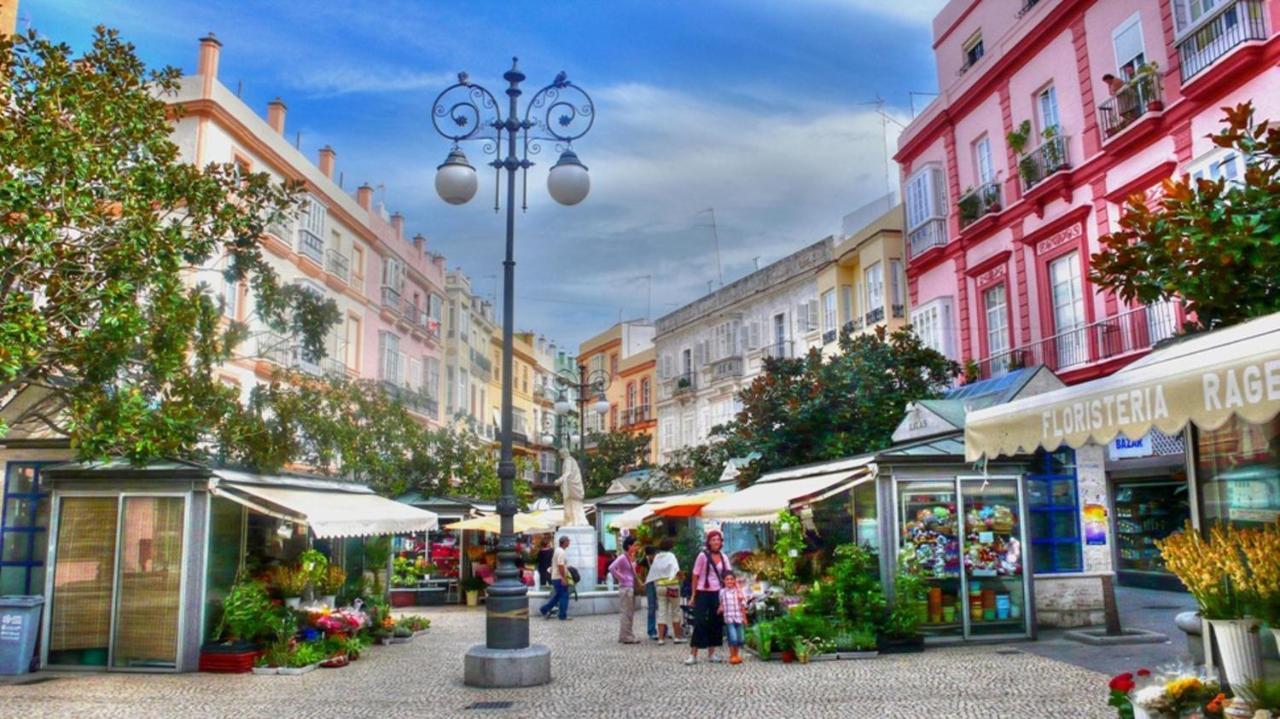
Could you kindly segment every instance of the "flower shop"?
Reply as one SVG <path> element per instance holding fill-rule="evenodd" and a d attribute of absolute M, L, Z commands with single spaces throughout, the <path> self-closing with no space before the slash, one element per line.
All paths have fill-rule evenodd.
<path fill-rule="evenodd" d="M 1223 329 L 1181 338 L 1110 376 L 970 414 L 965 430 L 966 457 L 973 461 L 1060 447 L 1073 448 L 1079 456 L 1101 456 L 1101 447 L 1119 438 L 1142 438 L 1154 428 L 1165 435 L 1183 434 L 1188 453 L 1186 486 L 1191 518 L 1183 530 L 1152 541 L 1162 564 L 1198 602 L 1204 663 L 1147 668 L 1114 678 L 1111 685 L 1112 701 L 1122 716 L 1153 717 L 1202 716 L 1280 716 L 1280 668 L 1275 661 L 1280 636 L 1280 426 L 1280 312 Z"/>
<path fill-rule="evenodd" d="M 44 468 L 42 478 L 50 494 L 51 520 L 39 664 L 47 668 L 163 672 L 248 668 L 256 660 L 265 670 L 306 668 L 357 652 L 361 632 L 377 631 L 391 638 L 406 631 L 382 624 L 389 620 L 383 595 L 390 559 L 389 536 L 434 529 L 438 519 L 433 513 L 380 497 L 361 484 L 293 474 L 261 475 L 172 460 L 134 466 L 124 461 L 63 464 Z"/>

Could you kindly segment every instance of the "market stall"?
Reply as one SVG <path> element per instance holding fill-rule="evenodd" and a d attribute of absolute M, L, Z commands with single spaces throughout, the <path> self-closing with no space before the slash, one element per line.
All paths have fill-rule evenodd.
<path fill-rule="evenodd" d="M 365 485 L 298 475 L 264 475 L 210 468 L 196 463 L 169 461 L 133 466 L 124 461 L 72 463 L 46 468 L 44 476 L 51 493 L 49 560 L 41 660 L 44 666 L 103 668 L 118 671 L 195 671 L 203 642 L 212 635 L 223 597 L 241 572 L 255 575 L 286 567 L 307 549 L 325 548 L 334 567 L 342 568 L 358 581 L 363 573 L 364 538 L 434 529 L 437 515 L 377 496 Z"/>

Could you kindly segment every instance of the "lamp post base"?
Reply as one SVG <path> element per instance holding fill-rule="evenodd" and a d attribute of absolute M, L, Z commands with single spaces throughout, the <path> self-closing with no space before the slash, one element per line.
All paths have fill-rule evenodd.
<path fill-rule="evenodd" d="M 464 683 L 468 686 L 484 688 L 514 688 L 540 686 L 551 683 L 551 651 L 546 645 L 534 644 L 522 649 L 491 649 L 480 643 L 470 648 L 464 656 Z"/>

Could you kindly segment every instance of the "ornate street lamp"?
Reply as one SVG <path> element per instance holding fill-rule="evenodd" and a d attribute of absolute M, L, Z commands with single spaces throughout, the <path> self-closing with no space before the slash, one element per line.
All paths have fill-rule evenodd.
<path fill-rule="evenodd" d="M 504 266 L 501 445 L 498 473 L 502 492 L 497 504 L 501 530 L 494 584 L 486 591 L 486 643 L 471 647 L 464 659 L 464 680 L 467 685 L 486 687 L 534 686 L 551 682 L 550 651 L 545 645 L 529 645 L 528 596 L 517 569 L 513 517 L 516 512 L 514 481 L 516 473 L 512 452 L 512 348 L 514 328 L 514 245 L 516 172 L 522 179 L 522 209 L 527 209 L 527 171 L 546 142 L 562 154 L 548 176 L 548 193 L 559 203 L 571 206 L 582 201 L 590 190 L 587 169 L 572 150 L 572 142 L 584 136 L 594 124 L 595 108 L 589 95 L 560 72 L 552 82 L 531 97 L 520 120 L 518 100 L 522 93 L 520 85 L 526 78 L 514 57 L 512 67 L 504 75 L 508 100 L 505 116 L 495 95 L 459 72 L 458 82 L 442 91 L 433 104 L 432 121 L 436 131 L 453 142 L 445 162 L 438 167 L 435 184 L 438 195 L 449 204 L 462 205 L 474 197 L 479 186 L 476 172 L 458 145 L 464 141 L 480 141 L 482 154 L 495 156 L 488 164 L 495 169 L 494 210 L 500 210 L 499 187 L 506 171 L 506 252 Z"/>
<path fill-rule="evenodd" d="M 561 385 L 554 407 L 556 412 L 563 417 L 570 415 L 576 407 L 578 411 L 578 427 L 580 434 L 573 435 L 568 446 L 579 445 L 579 451 L 585 451 L 586 413 L 588 404 L 596 414 L 603 416 L 608 413 L 611 406 L 606 398 L 605 393 L 611 385 L 611 376 L 602 369 L 588 371 L 585 366 L 578 366 L 576 374 L 566 369 L 555 373 L 555 381 Z M 569 399 L 565 387 L 573 390 L 576 402 Z"/>

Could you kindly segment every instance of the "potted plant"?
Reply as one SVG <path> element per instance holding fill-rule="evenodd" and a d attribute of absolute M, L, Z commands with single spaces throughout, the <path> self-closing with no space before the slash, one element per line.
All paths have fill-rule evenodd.
<path fill-rule="evenodd" d="M 396 557 L 393 561 L 391 601 L 393 607 L 413 606 L 417 599 L 417 588 L 421 579 L 421 573 L 415 561 L 402 557 Z"/>
<path fill-rule="evenodd" d="M 884 640 L 879 644 L 881 653 L 899 653 L 923 651 L 923 637 L 918 630 L 922 620 L 917 608 L 921 600 L 925 602 L 927 615 L 927 591 L 923 580 L 910 560 L 914 555 L 904 554 L 900 556 L 899 566 L 894 581 L 894 601 L 888 612 L 884 622 Z"/>
<path fill-rule="evenodd" d="M 463 582 L 463 589 L 465 593 L 467 606 L 472 607 L 478 606 L 481 593 L 484 592 L 487 586 L 482 578 L 475 576 L 471 576 Z"/>
<path fill-rule="evenodd" d="M 222 641 L 206 643 L 201 649 L 199 671 L 231 673 L 242 673 L 250 671 L 259 653 L 258 639 L 267 629 L 272 618 L 272 607 L 266 588 L 258 581 L 239 579 L 231 587 L 222 602 L 222 614 L 215 632 Z"/>
<path fill-rule="evenodd" d="M 797 637 L 793 643 L 793 651 L 796 661 L 801 664 L 808 664 L 811 658 L 816 652 L 818 639 L 806 637 Z"/>
<path fill-rule="evenodd" d="M 425 633 L 430 626 L 430 619 L 419 615 L 407 615 L 400 618 L 396 624 L 404 626 L 413 632 L 414 636 Z"/>
<path fill-rule="evenodd" d="M 390 640 L 389 643 L 393 644 L 406 643 L 410 642 L 414 638 L 415 634 L 410 628 L 398 623 L 392 627 Z"/>
<path fill-rule="evenodd" d="M 271 639 L 260 656 L 256 659 L 252 670 L 254 674 L 277 674 L 281 668 L 287 666 L 293 650 L 294 641 L 297 630 L 297 621 L 293 612 L 286 611 L 274 616 L 269 624 Z"/>
<path fill-rule="evenodd" d="M 322 603 L 331 608 L 337 606 L 337 594 L 342 590 L 347 578 L 346 571 L 336 565 L 328 565 L 318 581 L 317 588 Z"/>
<path fill-rule="evenodd" d="M 314 642 L 303 642 L 296 645 L 284 665 L 279 667 L 278 674 L 285 675 L 298 675 L 307 673 L 317 668 L 320 664 L 329 658 L 323 640 Z"/>
<path fill-rule="evenodd" d="M 284 601 L 285 605 L 291 609 L 298 609 L 301 605 L 303 595 L 308 583 L 308 578 L 305 573 L 287 566 L 279 565 L 271 569 L 268 574 L 268 582 L 277 589 Z"/>
<path fill-rule="evenodd" d="M 979 216 L 980 206 L 978 194 L 974 192 L 972 187 L 967 187 L 964 193 L 957 204 L 961 222 L 966 225 L 976 220 Z"/>
<path fill-rule="evenodd" d="M 1135 83 L 1145 83 L 1147 90 L 1146 112 L 1157 112 L 1163 110 L 1163 103 L 1157 91 L 1159 86 L 1159 65 L 1155 62 L 1142 63 L 1136 70 L 1133 81 Z"/>
<path fill-rule="evenodd" d="M 871 625 L 862 625 L 839 632 L 834 639 L 835 649 L 841 659 L 863 659 L 878 656 L 877 647 L 878 643 L 875 628 Z"/>

